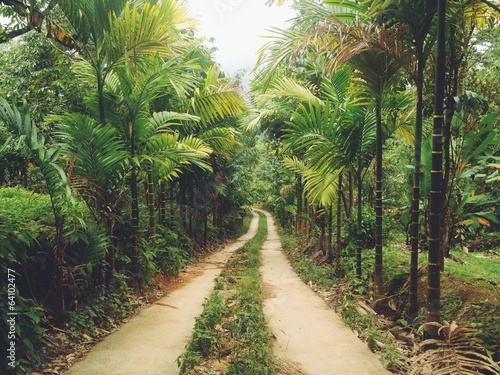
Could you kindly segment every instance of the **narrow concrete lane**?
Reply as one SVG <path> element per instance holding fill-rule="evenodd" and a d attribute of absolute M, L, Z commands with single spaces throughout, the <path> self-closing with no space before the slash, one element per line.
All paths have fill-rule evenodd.
<path fill-rule="evenodd" d="M 204 301 L 208 298 L 214 287 L 214 281 L 231 255 L 247 241 L 255 236 L 258 225 L 258 216 L 255 212 L 248 233 L 218 252 L 208 257 L 202 263 L 195 265 L 198 273 L 201 269 L 201 274 L 182 287 L 175 290 L 133 318 L 117 331 L 107 337 L 93 348 L 82 360 L 74 364 L 65 374 L 72 375 L 171 375 L 180 373 L 175 361 L 184 351 L 195 324 L 195 317 L 202 313 Z"/>
<path fill-rule="evenodd" d="M 276 340 L 274 344 L 275 355 L 284 362 L 293 363 L 298 370 L 296 373 L 311 375 L 380 375 L 391 374 L 384 367 L 378 358 L 341 320 L 336 313 L 297 276 L 283 252 L 281 247 L 280 238 L 276 230 L 272 217 L 269 213 L 262 211 L 267 216 L 268 230 L 268 237 L 262 248 L 262 264 L 261 271 L 266 297 L 264 311 L 268 319 L 268 324 Z"/>

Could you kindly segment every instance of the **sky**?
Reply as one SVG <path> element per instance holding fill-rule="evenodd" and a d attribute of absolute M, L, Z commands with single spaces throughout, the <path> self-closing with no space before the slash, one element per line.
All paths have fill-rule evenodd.
<path fill-rule="evenodd" d="M 251 70 L 256 63 L 258 50 L 267 40 L 261 37 L 272 34 L 267 30 L 272 27 L 286 28 L 286 21 L 294 17 L 294 12 L 286 5 L 280 7 L 276 6 L 268 7 L 265 0 L 187 0 L 192 15 L 199 20 L 199 34 L 206 37 L 215 39 L 215 47 L 219 49 L 215 54 L 215 60 L 222 66 L 222 70 L 231 75 L 241 69 Z"/>

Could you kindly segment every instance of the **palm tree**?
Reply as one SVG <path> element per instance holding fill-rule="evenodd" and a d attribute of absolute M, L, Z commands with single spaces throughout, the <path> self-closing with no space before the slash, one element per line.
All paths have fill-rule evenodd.
<path fill-rule="evenodd" d="M 434 123 L 432 141 L 432 158 L 431 181 L 430 202 L 429 225 L 428 281 L 427 312 L 427 322 L 434 322 L 441 323 L 440 277 L 440 235 L 442 192 L 442 149 L 444 118 L 444 103 L 445 81 L 446 59 L 445 55 L 446 51 L 445 40 L 446 0 L 438 0 L 438 26 L 436 68 L 436 86 Z M 436 339 L 439 335 L 436 329 L 430 329 L 432 337 Z"/>
<path fill-rule="evenodd" d="M 161 164 L 167 169 L 168 173 L 177 172 L 180 165 L 197 161 L 208 156 L 209 150 L 201 143 L 191 143 L 199 148 L 191 149 L 187 144 L 183 146 L 178 144 L 180 137 L 180 133 L 165 134 L 171 132 L 167 124 L 160 124 L 149 120 L 149 103 L 159 96 L 172 84 L 172 69 L 164 64 L 159 66 L 152 63 L 149 67 L 145 66 L 132 72 L 127 72 L 127 69 L 117 69 L 116 80 L 110 89 L 117 107 L 122 114 L 114 124 L 127 147 L 129 154 L 131 168 L 130 175 L 130 186 L 132 210 L 131 214 L 132 224 L 132 266 L 134 275 L 138 276 L 138 241 L 139 219 L 138 192 L 137 182 L 141 168 L 149 172 L 149 178 L 151 178 L 153 162 Z M 199 162 L 200 165 L 206 166 L 206 164 Z M 154 125 L 159 125 L 155 129 Z"/>
<path fill-rule="evenodd" d="M 195 133 L 204 144 L 211 149 L 211 157 L 207 162 L 210 166 L 209 173 L 199 169 L 191 169 L 179 179 L 180 189 L 181 210 L 192 205 L 197 205 L 202 214 L 204 222 L 204 243 L 206 242 L 207 224 L 210 203 L 214 203 L 214 223 L 222 220 L 220 213 L 220 202 L 224 188 L 224 178 L 221 168 L 221 164 L 230 159 L 240 145 L 238 141 L 239 132 L 236 120 L 246 112 L 246 104 L 242 97 L 239 87 L 233 79 L 224 76 L 220 69 L 205 56 L 201 56 L 199 65 L 206 66 L 206 71 L 195 77 L 196 86 L 181 103 L 181 108 L 189 114 L 199 117 L 200 121 L 186 123 L 178 130 L 185 135 Z M 194 192 L 198 185 L 201 189 L 203 197 L 199 202 L 193 202 Z M 192 233 L 192 224 L 193 218 L 189 210 L 187 217 L 190 224 L 184 223 Z"/>
<path fill-rule="evenodd" d="M 103 126 L 91 117 L 80 114 L 68 114 L 54 118 L 60 124 L 55 134 L 62 156 L 71 162 L 70 175 L 72 186 L 85 201 L 96 221 L 105 228 L 110 238 L 115 242 L 113 247 L 107 248 L 107 258 L 108 266 L 106 280 L 108 284 L 112 280 L 115 269 L 115 249 L 118 245 L 115 240 L 114 230 L 120 209 L 124 202 L 125 194 L 125 180 L 129 169 L 128 156 L 124 143 L 120 140 L 116 129 L 108 124 Z"/>
<path fill-rule="evenodd" d="M 329 9 L 315 4 L 307 3 L 300 8 L 302 12 L 300 18 L 308 25 L 298 29 L 304 32 L 283 32 L 280 41 L 286 40 L 281 49 L 271 43 L 266 48 L 272 47 L 268 59 L 263 58 L 262 62 L 267 62 L 271 71 L 276 65 L 271 63 L 273 58 L 284 59 L 286 50 L 292 56 L 300 54 L 300 50 L 306 48 L 307 44 L 315 46 L 319 51 L 327 56 L 323 70 L 328 70 L 331 74 L 342 63 L 349 62 L 354 68 L 355 76 L 363 82 L 365 86 L 359 90 L 361 94 L 368 91 L 365 100 L 369 101 L 374 97 L 377 120 L 377 161 L 376 244 L 375 276 L 378 293 L 383 295 L 382 258 L 382 146 L 383 142 L 382 123 L 382 98 L 388 87 L 399 78 L 395 73 L 401 66 L 385 52 L 372 47 L 370 43 L 376 30 L 370 25 L 363 25 L 355 22 L 355 16 L 361 16 L 366 9 L 355 1 L 324 1 L 333 8 Z M 266 56 L 263 51 L 261 56 Z"/>
<path fill-rule="evenodd" d="M 141 65 L 141 61 L 149 56 L 157 55 L 164 59 L 168 59 L 187 51 L 186 34 L 182 33 L 181 27 L 186 28 L 193 26 L 193 22 L 188 13 L 185 5 L 173 0 L 152 3 L 148 2 L 143 3 L 127 0 L 106 0 L 102 1 L 90 0 L 56 1 L 78 36 L 78 44 L 82 52 L 81 56 L 82 73 L 96 88 L 96 97 L 90 99 L 89 103 L 96 112 L 101 124 L 106 124 L 106 98 L 104 93 L 108 78 L 119 65 L 128 70 Z"/>
<path fill-rule="evenodd" d="M 376 194 L 375 261 L 375 284 L 379 295 L 384 295 L 383 266 L 382 235 L 383 234 L 382 221 L 382 151 L 385 135 L 382 128 L 382 111 L 384 106 L 383 99 L 387 89 L 399 79 L 397 72 L 400 68 L 400 64 L 385 53 L 376 53 L 368 51 L 352 57 L 349 62 L 355 69 L 353 75 L 363 82 L 363 87 L 358 88 L 359 95 L 364 96 L 363 100 L 369 102 L 371 97 L 374 102 L 377 126 L 376 129 Z M 363 93 L 364 89 L 368 92 Z"/>
<path fill-rule="evenodd" d="M 357 187 L 357 202 L 358 206 L 357 217 L 356 275 L 361 278 L 361 265 L 362 235 L 361 231 L 362 183 L 364 173 L 374 154 L 375 144 L 375 130 L 376 124 L 374 111 L 364 106 L 353 106 L 344 112 L 337 107 L 332 110 L 328 104 L 322 107 L 306 106 L 301 107 L 293 117 L 285 131 L 285 140 L 293 150 L 303 150 L 305 159 L 310 170 L 308 183 L 316 188 L 318 192 L 328 184 L 329 190 L 335 186 L 341 172 L 348 169 L 352 170 L 356 177 Z M 325 179 L 325 175 L 330 177 Z"/>
<path fill-rule="evenodd" d="M 155 3 L 146 2 L 130 4 L 126 1 L 99 1 L 89 0 L 61 2 L 59 4 L 70 22 L 79 35 L 83 53 L 77 67 L 77 71 L 97 87 L 96 95 L 88 99 L 88 104 L 102 124 L 110 123 L 116 128 L 129 156 L 130 176 L 132 235 L 132 267 L 137 287 L 138 263 L 138 235 L 139 219 L 137 178 L 141 164 L 145 160 L 139 152 L 145 150 L 146 138 L 152 133 L 149 118 L 149 102 L 162 95 L 168 87 L 173 87 L 179 95 L 184 95 L 192 85 L 191 75 L 185 71 L 192 65 L 187 61 L 181 66 L 176 56 L 188 50 L 188 44 L 178 25 L 188 27 L 191 21 L 185 6 L 171 0 Z M 191 158 L 199 159 L 198 151 L 189 152 L 176 146 L 177 136 L 171 136 L 164 144 L 170 152 L 182 158 L 189 154 Z M 160 153 L 166 159 L 165 149 Z M 205 150 L 200 152 L 205 155 Z"/>

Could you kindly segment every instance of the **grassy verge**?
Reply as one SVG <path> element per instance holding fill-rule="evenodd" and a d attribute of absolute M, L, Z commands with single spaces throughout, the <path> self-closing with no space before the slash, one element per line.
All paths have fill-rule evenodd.
<path fill-rule="evenodd" d="M 245 374 L 266 375 L 274 373 L 273 360 L 270 338 L 270 333 L 265 323 L 265 319 L 262 310 L 262 299 L 260 289 L 260 248 L 267 237 L 267 225 L 265 215 L 260 215 L 258 231 L 255 237 L 239 249 L 216 280 L 214 291 L 210 298 L 206 301 L 203 313 L 197 318 L 192 338 L 187 347 L 187 351 L 179 357 L 178 362 L 182 374 Z"/>

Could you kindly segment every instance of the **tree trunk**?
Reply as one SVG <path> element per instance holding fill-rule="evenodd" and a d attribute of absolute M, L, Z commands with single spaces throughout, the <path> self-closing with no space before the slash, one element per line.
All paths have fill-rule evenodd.
<path fill-rule="evenodd" d="M 154 195 L 153 172 L 150 165 L 147 171 L 147 182 L 148 180 L 147 189 L 147 199 L 149 219 L 149 232 L 150 238 L 153 243 L 155 242 L 156 232 L 156 219 Z"/>
<path fill-rule="evenodd" d="M 167 224 L 166 221 L 166 207 L 167 195 L 166 191 L 165 182 L 161 180 L 159 187 L 159 223 L 164 226 Z"/>
<path fill-rule="evenodd" d="M 137 167 L 133 166 L 131 176 L 131 231 L 132 229 L 131 236 L 132 246 L 131 263 L 133 279 L 134 287 L 137 290 L 139 290 L 139 276 L 138 253 L 138 243 L 139 221 L 138 195 L 137 180 Z"/>
<path fill-rule="evenodd" d="M 182 227 L 186 232 L 187 230 L 187 216 L 186 218 L 187 212 L 186 213 L 187 207 L 186 190 L 185 181 L 185 177 L 184 175 L 180 177 L 179 182 L 179 202 L 180 212 Z"/>
<path fill-rule="evenodd" d="M 343 190 L 342 186 L 343 182 L 343 174 L 339 174 L 338 189 L 336 220 L 336 255 L 335 253 L 336 259 L 336 274 L 338 278 L 343 277 L 343 271 L 341 261 L 341 251 L 342 243 L 341 234 L 342 212 L 342 194 Z"/>
<path fill-rule="evenodd" d="M 302 234 L 302 217 L 303 211 L 302 213 L 303 208 L 302 195 L 302 179 L 301 177 L 298 173 L 296 176 L 296 195 L 297 199 L 296 218 L 296 230 L 298 235 L 301 236 Z"/>
<path fill-rule="evenodd" d="M 359 280 L 362 276 L 362 164 L 362 160 L 360 155 L 358 161 L 357 180 L 357 232 L 356 263 L 356 275 Z"/>
<path fill-rule="evenodd" d="M 443 109 L 445 82 L 446 61 L 445 34 L 445 22 L 446 0 L 438 0 L 438 24 L 436 78 L 435 111 L 432 144 L 432 160 L 431 181 L 430 204 L 430 217 L 428 267 L 427 315 L 426 318 L 427 322 L 441 322 L 440 275 L 440 255 L 442 252 L 440 246 L 440 217 L 442 193 L 442 153 L 443 137 L 444 115 Z M 431 329 L 427 329 L 428 334 L 433 338 L 436 338 L 440 335 L 435 327 Z"/>
<path fill-rule="evenodd" d="M 415 143 L 414 150 L 415 154 L 414 167 L 413 189 L 411 207 L 411 252 L 410 275 L 409 306 L 408 314 L 410 323 L 417 316 L 418 310 L 418 303 L 417 299 L 418 293 L 418 263 L 419 241 L 419 223 L 421 166 L 422 129 L 423 121 L 423 79 L 424 65 L 423 46 L 417 45 L 417 58 L 418 62 L 417 73 L 417 102 L 415 132 Z"/>
<path fill-rule="evenodd" d="M 205 212 L 204 217 L 204 221 L 203 238 L 204 247 L 206 250 L 208 243 L 208 216 Z"/>
<path fill-rule="evenodd" d="M 65 323 L 65 308 L 64 285 L 64 278 L 63 274 L 64 260 L 65 246 L 60 229 L 56 228 L 56 242 L 54 252 L 54 260 L 53 264 L 54 274 L 52 281 L 52 287 L 53 299 L 55 307 L 54 311 L 55 319 L 55 326 L 61 329 L 64 329 Z M 57 223 L 56 227 L 60 227 Z M 61 229 L 63 224 L 61 224 Z"/>
<path fill-rule="evenodd" d="M 352 218 L 353 214 L 354 204 L 354 199 L 355 195 L 354 191 L 355 187 L 355 177 L 354 173 L 350 172 L 349 173 L 349 205 L 348 212 L 346 212 L 347 217 Z"/>
<path fill-rule="evenodd" d="M 138 190 L 137 183 L 137 167 L 134 163 L 131 170 L 131 232 L 132 230 L 131 236 L 132 246 L 131 263 L 134 287 L 137 292 L 140 288 L 139 273 L 138 250 L 139 222 Z M 135 158 L 135 128 L 134 124 L 130 124 L 131 154 L 131 159 Z"/>
<path fill-rule="evenodd" d="M 376 168 L 376 203 L 375 212 L 376 216 L 375 235 L 375 259 L 374 272 L 375 284 L 378 295 L 384 295 L 383 265 L 383 258 L 382 235 L 383 225 L 382 218 L 383 220 L 382 205 L 382 179 L 383 175 L 382 166 L 382 147 L 383 143 L 382 124 L 381 103 L 378 103 L 376 110 Z"/>
<path fill-rule="evenodd" d="M 328 240 L 328 244 L 325 248 L 326 229 L 327 223 L 327 215 L 326 210 L 327 208 L 325 207 L 323 215 L 320 216 L 320 249 L 324 255 L 326 255 L 328 258 L 332 259 L 331 247 L 331 238 L 330 236 L 331 232 L 329 232 Z M 328 217 L 329 220 L 328 223 L 331 223 L 331 217 Z M 331 213 L 331 208 L 330 211 Z"/>
<path fill-rule="evenodd" d="M 328 256 L 332 261 L 335 257 L 335 256 L 333 252 L 333 205 L 328 206 L 328 215 L 325 211 L 325 219 L 327 215 L 327 226 L 328 230 L 327 239 L 327 250 Z M 325 209 L 326 211 L 326 206 Z"/>
<path fill-rule="evenodd" d="M 175 200 L 174 187 L 174 182 L 173 180 L 170 184 L 170 203 L 169 212 L 170 228 L 172 229 L 174 226 L 174 218 L 175 214 L 174 205 Z"/>

